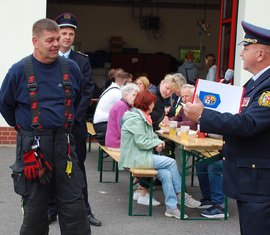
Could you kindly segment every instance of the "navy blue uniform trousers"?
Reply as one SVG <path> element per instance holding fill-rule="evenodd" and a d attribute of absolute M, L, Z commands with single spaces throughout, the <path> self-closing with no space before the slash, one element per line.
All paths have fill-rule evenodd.
<path fill-rule="evenodd" d="M 82 183 L 83 185 L 82 175 L 78 165 L 75 150 L 73 138 L 71 134 L 71 146 L 72 174 L 69 178 L 65 172 L 67 161 L 67 141 L 66 132 L 63 128 L 53 131 L 47 130 L 43 132 L 39 132 L 40 140 L 40 148 L 46 158 L 53 166 L 53 177 L 48 185 L 41 185 L 38 180 L 28 181 L 23 176 L 23 153 L 31 148 L 34 138 L 34 133 L 26 131 L 19 131 L 17 135 L 17 156 L 16 163 L 12 166 L 15 192 L 22 196 L 23 222 L 20 232 L 21 235 L 45 235 L 49 233 L 48 216 L 48 201 L 53 192 L 55 198 L 59 219 L 60 230 L 62 235 L 91 235 L 90 226 L 88 220 L 82 194 Z"/>
<path fill-rule="evenodd" d="M 86 158 L 86 146 L 87 134 L 87 130 L 86 121 L 84 120 L 79 123 L 75 123 L 72 131 L 74 136 L 76 149 L 77 156 L 78 160 L 78 164 L 82 172 L 83 178 L 83 188 L 82 190 L 85 204 L 87 212 L 88 215 L 92 215 L 92 213 L 90 205 L 88 199 L 88 194 L 87 179 L 85 167 L 84 163 Z"/>
<path fill-rule="evenodd" d="M 240 225 L 241 235 L 269 235 L 270 233 L 270 202 L 251 202 L 237 201 L 237 203 L 239 214 Z"/>

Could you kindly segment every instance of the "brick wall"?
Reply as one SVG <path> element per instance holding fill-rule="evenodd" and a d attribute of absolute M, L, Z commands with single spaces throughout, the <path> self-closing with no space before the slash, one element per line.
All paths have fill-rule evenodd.
<path fill-rule="evenodd" d="M 16 144 L 16 130 L 15 132 L 14 128 L 10 127 L 0 127 L 0 144 L 5 145 L 12 145 Z"/>

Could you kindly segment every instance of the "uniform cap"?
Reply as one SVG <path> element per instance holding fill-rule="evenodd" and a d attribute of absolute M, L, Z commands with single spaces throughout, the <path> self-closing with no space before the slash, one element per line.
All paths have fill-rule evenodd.
<path fill-rule="evenodd" d="M 63 27 L 74 27 L 72 28 L 77 29 L 77 20 L 75 16 L 73 14 L 69 13 L 63 13 L 61 14 L 55 18 L 56 23 L 58 24 L 60 28 Z"/>
<path fill-rule="evenodd" d="M 245 32 L 245 36 L 242 42 L 241 42 L 237 45 L 241 45 L 258 44 L 262 44 L 270 46 L 270 30 L 268 29 L 267 29 L 253 25 L 244 21 L 241 22 L 244 32 Z"/>

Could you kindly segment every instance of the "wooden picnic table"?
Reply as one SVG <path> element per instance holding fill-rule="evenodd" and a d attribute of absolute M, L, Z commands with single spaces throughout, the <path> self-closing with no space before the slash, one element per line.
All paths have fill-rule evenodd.
<path fill-rule="evenodd" d="M 182 149 L 182 163 L 181 192 L 185 192 L 186 188 L 187 165 L 187 155 L 191 153 L 193 157 L 200 159 L 197 161 L 193 161 L 192 166 L 189 166 L 189 168 L 194 167 L 195 163 L 203 161 L 207 161 L 211 160 L 211 157 L 219 154 L 219 150 L 222 150 L 224 142 L 222 139 L 208 138 L 209 137 L 203 138 L 198 138 L 194 135 L 188 135 L 188 139 L 183 139 L 178 135 L 173 135 L 168 133 L 164 133 L 158 132 L 158 135 L 163 138 L 171 141 L 175 144 L 181 145 Z M 180 219 L 184 221 L 185 207 L 185 198 L 184 193 L 181 193 L 181 203 L 180 210 L 181 214 Z M 224 204 L 225 212 L 225 221 L 227 218 L 227 197 L 225 197 L 225 206 Z M 207 219 L 205 218 L 190 218 L 190 217 L 186 219 Z M 214 162 L 214 157 L 213 160 Z"/>

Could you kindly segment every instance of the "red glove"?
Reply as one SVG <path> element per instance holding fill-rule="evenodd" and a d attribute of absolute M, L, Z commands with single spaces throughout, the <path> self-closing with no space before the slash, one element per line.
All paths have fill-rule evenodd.
<path fill-rule="evenodd" d="M 38 171 L 38 175 L 40 183 L 45 185 L 49 183 L 52 177 L 52 174 L 53 168 L 49 162 L 45 159 L 43 154 L 38 148 L 36 158 L 39 163 Z"/>
<path fill-rule="evenodd" d="M 35 152 L 35 150 L 29 150 L 23 154 L 24 162 L 24 174 L 27 180 L 33 180 L 37 178 L 38 177 L 38 173 L 37 169 L 39 168 L 39 163 L 36 159 Z"/>

